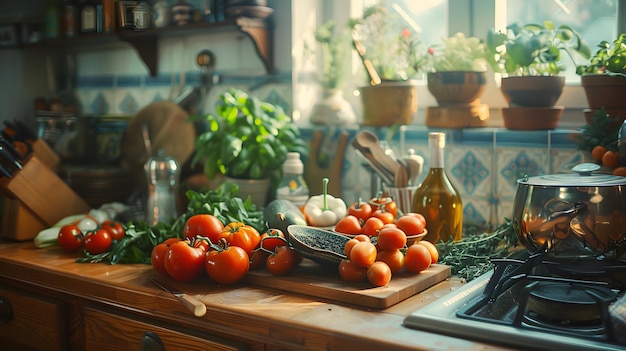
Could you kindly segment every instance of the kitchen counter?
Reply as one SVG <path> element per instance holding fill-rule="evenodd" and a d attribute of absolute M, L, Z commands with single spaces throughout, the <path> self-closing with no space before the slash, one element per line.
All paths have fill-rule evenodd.
<path fill-rule="evenodd" d="M 137 351 L 141 337 L 152 327 L 169 350 L 176 349 L 166 344 L 172 340 L 188 349 L 193 348 L 192 342 L 207 342 L 220 344 L 219 349 L 278 350 L 482 350 L 511 350 L 505 348 L 402 327 L 404 317 L 460 286 L 462 282 L 452 277 L 414 296 L 383 310 L 373 310 L 318 300 L 310 297 L 240 283 L 230 287 L 218 286 L 207 278 L 190 283 L 171 282 L 175 286 L 199 299 L 208 306 L 205 317 L 195 317 L 172 295 L 155 287 L 149 278 L 159 276 L 149 265 L 118 265 L 74 263 L 76 255 L 64 253 L 58 248 L 36 249 L 31 242 L 18 243 L 0 243 L 0 296 L 14 296 L 13 319 L 4 324 L 0 323 L 0 341 L 6 345 L 27 339 L 33 349 L 39 348 L 36 338 L 44 338 L 44 349 L 120 349 L 115 340 L 124 340 L 123 347 Z M 44 309 L 37 310 L 33 320 L 21 317 L 20 313 L 28 315 L 28 306 L 19 306 L 20 298 L 29 298 L 52 305 L 57 321 L 45 321 Z M 56 327 L 52 332 L 33 333 L 37 328 L 34 319 L 41 320 Z M 175 339 L 169 338 L 168 333 L 177 333 Z M 112 323 L 104 323 L 110 316 Z"/>

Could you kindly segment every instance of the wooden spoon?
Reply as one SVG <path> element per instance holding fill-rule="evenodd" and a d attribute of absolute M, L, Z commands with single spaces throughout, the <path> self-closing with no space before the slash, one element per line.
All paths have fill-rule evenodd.
<path fill-rule="evenodd" d="M 379 164 L 389 173 L 390 177 L 394 176 L 398 167 L 400 167 L 396 160 L 387 154 L 385 152 L 381 145 L 377 136 L 369 131 L 365 130 L 358 133 L 353 140 L 353 145 L 362 151 L 368 150 L 376 161 Z"/>

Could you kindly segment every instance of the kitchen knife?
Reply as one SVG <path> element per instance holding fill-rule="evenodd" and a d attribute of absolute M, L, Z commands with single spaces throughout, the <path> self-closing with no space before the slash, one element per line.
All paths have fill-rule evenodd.
<path fill-rule="evenodd" d="M 166 291 L 172 294 L 179 299 L 186 308 L 190 311 L 197 317 L 203 317 L 206 313 L 206 305 L 194 297 L 186 294 L 175 288 L 163 282 L 157 280 L 153 278 L 150 278 L 153 283 L 157 286 Z"/>

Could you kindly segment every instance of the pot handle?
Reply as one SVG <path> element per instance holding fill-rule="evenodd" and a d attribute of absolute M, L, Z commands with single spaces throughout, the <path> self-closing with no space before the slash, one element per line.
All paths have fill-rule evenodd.
<path fill-rule="evenodd" d="M 587 208 L 586 204 L 578 202 L 573 204 L 563 200 L 557 199 L 551 199 L 545 204 L 544 208 L 546 208 L 549 214 L 548 220 L 558 217 L 565 216 L 572 216 L 578 213 L 578 212 Z M 567 208 L 564 208 L 563 204 L 565 204 Z"/>

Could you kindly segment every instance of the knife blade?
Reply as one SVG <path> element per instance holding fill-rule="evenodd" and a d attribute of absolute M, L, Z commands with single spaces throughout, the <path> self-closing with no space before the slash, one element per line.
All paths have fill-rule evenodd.
<path fill-rule="evenodd" d="M 170 293 L 179 299 L 185 307 L 197 317 L 203 317 L 206 313 L 206 305 L 194 297 L 183 292 L 161 281 L 159 281 L 153 278 L 149 278 L 153 283 L 161 289 Z"/>

